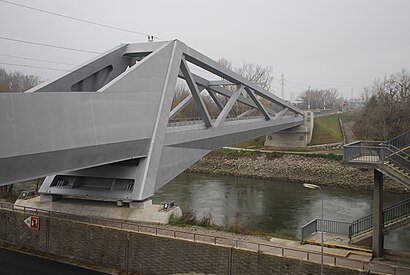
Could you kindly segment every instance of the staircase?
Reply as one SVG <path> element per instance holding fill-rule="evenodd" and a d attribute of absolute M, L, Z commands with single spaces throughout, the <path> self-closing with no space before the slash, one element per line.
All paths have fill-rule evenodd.
<path fill-rule="evenodd" d="M 358 141 L 345 145 L 344 144 L 343 161 L 347 163 L 370 166 L 372 166 L 387 176 L 409 188 L 410 188 L 410 130 L 388 141 L 383 142 L 379 141 Z"/>
<path fill-rule="evenodd" d="M 308 242 L 316 232 L 320 232 L 321 228 L 323 228 L 323 232 L 347 236 L 350 243 L 355 243 L 358 242 L 352 239 L 362 236 L 364 237 L 360 239 L 371 238 L 371 234 L 369 234 L 373 229 L 373 215 L 369 215 L 350 222 L 344 222 L 332 220 L 327 220 L 315 219 L 305 225 L 301 229 L 302 243 Z M 384 234 L 387 234 L 392 231 L 408 224 L 410 216 L 410 199 L 406 199 L 383 209 L 383 216 Z"/>

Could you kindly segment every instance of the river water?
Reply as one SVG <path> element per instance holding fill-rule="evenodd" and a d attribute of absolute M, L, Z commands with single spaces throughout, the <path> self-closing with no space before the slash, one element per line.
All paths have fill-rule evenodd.
<path fill-rule="evenodd" d="M 173 200 L 183 209 L 192 208 L 200 217 L 208 213 L 212 214 L 212 221 L 217 224 L 222 225 L 239 217 L 240 222 L 254 229 L 260 229 L 271 232 L 284 230 L 294 232 L 299 238 L 301 226 L 316 218 L 320 218 L 321 205 L 320 192 L 316 190 L 306 189 L 300 184 L 257 179 L 188 173 L 183 173 L 157 192 L 153 199 L 154 203 L 159 203 L 164 201 Z M 371 214 L 373 201 L 373 191 L 337 188 L 322 186 L 324 201 L 324 219 L 328 219 L 349 222 L 366 215 Z M 385 238 L 385 248 L 406 251 L 410 251 L 410 227 L 388 234 Z M 409 197 L 409 195 L 384 192 L 384 207 Z"/>

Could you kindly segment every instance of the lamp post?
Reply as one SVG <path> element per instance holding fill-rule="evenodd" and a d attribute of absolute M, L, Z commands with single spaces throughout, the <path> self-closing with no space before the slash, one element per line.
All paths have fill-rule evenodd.
<path fill-rule="evenodd" d="M 323 272 L 323 222 L 323 194 L 321 189 L 319 185 L 305 183 L 305 184 L 302 185 L 306 188 L 313 189 L 319 189 L 321 194 L 321 275 L 325 274 Z"/>

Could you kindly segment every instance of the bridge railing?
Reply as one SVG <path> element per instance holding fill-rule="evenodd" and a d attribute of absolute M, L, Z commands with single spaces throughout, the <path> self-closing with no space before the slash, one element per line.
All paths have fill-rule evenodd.
<path fill-rule="evenodd" d="M 175 118 L 169 121 L 168 123 L 168 127 L 186 126 L 193 125 L 203 124 L 204 122 L 203 118 L 201 117 L 193 117 L 191 118 Z M 239 121 L 244 120 L 257 119 L 264 118 L 264 116 L 247 116 L 239 117 L 233 116 L 229 116 L 225 118 L 225 121 Z M 211 117 L 211 121 L 216 121 L 217 117 Z"/>

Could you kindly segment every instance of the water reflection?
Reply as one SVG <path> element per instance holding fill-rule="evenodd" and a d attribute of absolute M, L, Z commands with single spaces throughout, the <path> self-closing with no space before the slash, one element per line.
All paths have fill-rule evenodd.
<path fill-rule="evenodd" d="M 174 200 L 183 208 L 190 208 L 196 211 L 200 217 L 210 212 L 214 223 L 222 225 L 228 220 L 232 221 L 238 214 L 241 222 L 252 228 L 263 229 L 267 231 L 290 230 L 300 235 L 300 227 L 313 219 L 320 217 L 321 205 L 320 194 L 319 190 L 311 190 L 304 188 L 299 184 L 247 178 L 218 176 L 188 173 L 183 173 L 167 185 L 158 191 L 152 200 L 156 203 L 168 200 Z M 358 190 L 323 187 L 324 203 L 324 218 L 350 222 L 371 213 L 372 205 L 372 192 Z M 404 229 L 385 237 L 386 248 L 410 250 L 410 230 Z M 384 192 L 384 205 L 388 206 L 407 197 L 403 194 L 395 194 Z"/>

